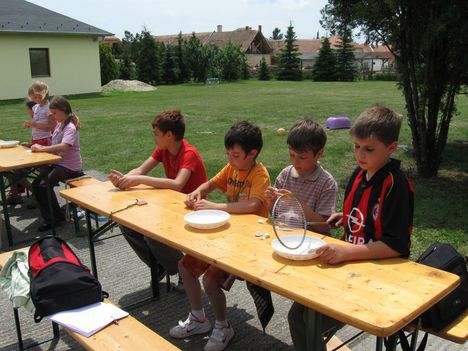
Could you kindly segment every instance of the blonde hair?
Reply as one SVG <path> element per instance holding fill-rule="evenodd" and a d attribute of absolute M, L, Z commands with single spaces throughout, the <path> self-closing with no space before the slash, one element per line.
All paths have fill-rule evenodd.
<path fill-rule="evenodd" d="M 68 123 L 72 122 L 75 126 L 77 130 L 80 128 L 80 121 L 78 116 L 72 111 L 70 103 L 63 97 L 61 96 L 57 96 L 53 97 L 49 105 L 49 109 L 55 109 L 64 112 L 67 116 L 62 125 L 62 130 Z"/>
<path fill-rule="evenodd" d="M 36 81 L 29 87 L 28 92 L 28 96 L 30 96 L 34 94 L 38 94 L 41 95 L 43 100 L 48 99 L 49 95 L 49 88 L 47 84 L 41 81 Z"/>

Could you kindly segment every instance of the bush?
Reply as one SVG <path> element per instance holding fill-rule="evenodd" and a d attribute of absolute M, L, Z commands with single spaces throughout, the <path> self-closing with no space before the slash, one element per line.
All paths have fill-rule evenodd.
<path fill-rule="evenodd" d="M 373 80 L 386 81 L 398 81 L 399 79 L 398 74 L 395 72 L 378 72 L 373 74 Z"/>

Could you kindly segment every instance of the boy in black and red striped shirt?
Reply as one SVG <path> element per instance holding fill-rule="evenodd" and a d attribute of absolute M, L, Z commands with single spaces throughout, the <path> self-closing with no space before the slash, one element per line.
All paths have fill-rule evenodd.
<path fill-rule="evenodd" d="M 376 105 L 363 112 L 356 121 L 350 132 L 353 138 L 355 156 L 358 166 L 353 172 L 346 188 L 342 213 L 336 213 L 330 216 L 328 223 L 344 227 L 343 240 L 355 245 L 345 245 L 327 244 L 317 250 L 318 258 L 322 263 L 335 264 L 347 261 L 396 257 L 408 257 L 410 250 L 410 235 L 412 231 L 414 204 L 414 192 L 411 182 L 400 169 L 400 161 L 390 158 L 397 148 L 402 117 L 384 106 Z M 305 350 L 305 309 L 299 310 L 290 309 L 288 317 L 292 339 L 296 350 Z M 333 334 L 342 324 L 326 316 L 322 316 L 322 333 Z M 322 350 L 327 350 L 324 342 Z"/>

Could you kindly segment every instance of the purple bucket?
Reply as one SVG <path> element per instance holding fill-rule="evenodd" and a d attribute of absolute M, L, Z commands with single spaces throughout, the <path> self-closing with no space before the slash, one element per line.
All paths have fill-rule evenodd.
<path fill-rule="evenodd" d="M 346 116 L 329 116 L 331 117 L 327 118 L 326 124 L 326 128 L 331 129 L 347 129 L 351 128 L 351 124 L 350 119 Z"/>

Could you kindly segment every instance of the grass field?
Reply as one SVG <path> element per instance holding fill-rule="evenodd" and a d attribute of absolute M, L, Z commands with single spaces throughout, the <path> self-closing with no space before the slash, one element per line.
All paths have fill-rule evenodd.
<path fill-rule="evenodd" d="M 81 143 L 85 169 L 94 169 L 107 173 L 112 167 L 127 172 L 148 157 L 154 147 L 150 123 L 157 112 L 167 109 L 179 108 L 187 118 L 186 138 L 198 148 L 204 159 L 210 177 L 226 163 L 223 142 L 224 133 L 233 122 L 245 119 L 252 121 L 261 127 L 264 139 L 264 148 L 258 158 L 269 170 L 273 182 L 280 169 L 288 164 L 286 137 L 276 136 L 275 131 L 280 127 L 288 129 L 293 122 L 302 117 L 311 117 L 323 125 L 330 115 L 347 115 L 353 120 L 367 107 L 375 103 L 382 103 L 405 115 L 403 96 L 393 82 L 318 83 L 308 81 L 298 82 L 252 81 L 207 86 L 192 84 L 158 87 L 157 91 L 134 93 L 110 93 L 70 97 L 71 103 L 82 121 Z M 433 241 L 443 241 L 451 243 L 466 256 L 468 248 L 468 96 L 460 96 L 457 101 L 459 114 L 453 119 L 443 163 L 437 178 L 428 180 L 417 176 L 411 154 L 411 135 L 408 125 L 404 124 L 400 138 L 401 147 L 395 156 L 401 160 L 416 188 L 416 200 L 412 257 L 416 256 Z M 339 207 L 341 207 L 344 188 L 348 177 L 355 166 L 351 141 L 348 130 L 327 131 L 328 141 L 321 164 L 334 175 L 340 186 Z M 21 127 L 26 115 L 22 101 L 2 101 L 0 105 L 0 139 L 9 140 L 15 139 L 25 141 L 30 139 L 30 131 Z M 162 175 L 160 170 L 154 174 Z"/>

